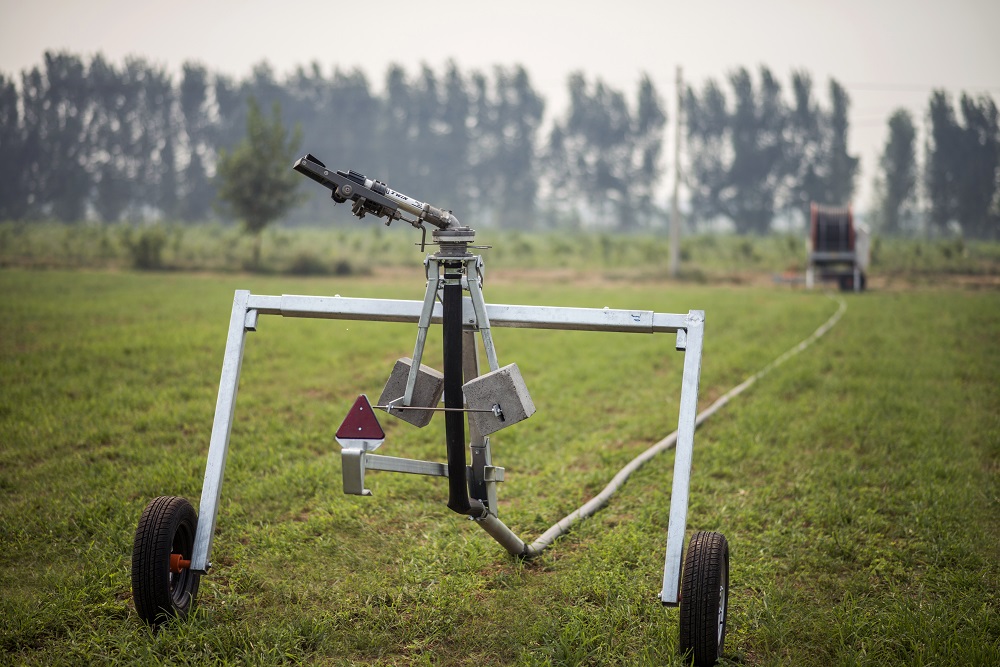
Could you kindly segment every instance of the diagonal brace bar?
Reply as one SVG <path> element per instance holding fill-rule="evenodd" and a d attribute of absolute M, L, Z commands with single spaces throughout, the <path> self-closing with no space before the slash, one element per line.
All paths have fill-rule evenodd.
<path fill-rule="evenodd" d="M 697 415 L 697 406 L 704 332 L 704 311 L 692 310 L 686 316 L 686 333 L 684 344 L 685 351 L 676 444 L 664 571 L 663 587 L 659 596 L 662 603 L 671 606 L 679 603 L 679 591 L 692 465 L 694 438 Z"/>
<path fill-rule="evenodd" d="M 248 310 L 249 291 L 238 289 L 235 293 L 222 369 L 219 389 L 199 510 L 200 514 L 195 537 L 190 569 L 195 572 L 206 573 L 210 567 L 209 559 L 212 543 L 233 420 L 245 342 L 246 332 L 256 328 L 256 310 Z"/>

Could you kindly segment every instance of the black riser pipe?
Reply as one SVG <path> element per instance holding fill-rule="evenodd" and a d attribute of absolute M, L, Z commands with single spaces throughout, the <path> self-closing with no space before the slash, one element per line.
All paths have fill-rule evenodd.
<path fill-rule="evenodd" d="M 465 440 L 465 413 L 459 410 L 464 409 L 463 378 L 463 347 L 461 265 L 453 267 L 446 264 L 444 273 L 445 279 L 443 299 L 443 363 L 445 407 L 453 409 L 445 412 L 447 459 L 449 470 L 449 494 L 448 507 L 457 513 L 478 516 L 484 512 L 482 503 L 469 497 L 466 467 Z"/>

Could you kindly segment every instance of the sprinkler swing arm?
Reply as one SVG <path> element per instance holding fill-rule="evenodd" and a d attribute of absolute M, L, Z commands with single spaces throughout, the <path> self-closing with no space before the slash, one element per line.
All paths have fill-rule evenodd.
<path fill-rule="evenodd" d="M 399 360 L 375 408 L 423 427 L 435 411 L 445 412 L 447 463 L 400 458 L 373 453 L 385 438 L 366 397 L 360 396 L 353 409 L 368 410 L 377 432 L 373 435 L 338 438 L 345 493 L 371 496 L 365 485 L 366 471 L 374 470 L 445 477 L 449 484 L 448 508 L 471 518 L 512 555 L 529 558 L 537 555 L 552 541 L 548 534 L 528 545 L 498 518 L 497 485 L 505 480 L 505 468 L 493 465 L 489 434 L 530 416 L 535 410 L 515 364 L 500 367 L 492 337 L 492 327 L 503 327 L 676 335 L 674 348 L 684 356 L 662 590 L 658 593 L 662 605 L 681 606 L 681 646 L 712 646 L 721 653 L 728 582 L 728 547 L 719 533 L 695 533 L 684 563 L 684 546 L 704 333 L 704 312 L 696 309 L 681 315 L 654 311 L 486 304 L 483 294 L 483 260 L 471 252 L 476 232 L 460 224 L 451 212 L 425 204 L 353 171 L 331 171 L 310 154 L 295 162 L 293 168 L 330 189 L 336 203 L 352 202 L 352 212 L 360 218 L 369 213 L 392 221 L 400 218 L 427 233 L 423 223 L 431 224 L 438 251 L 425 257 L 426 291 L 422 301 L 295 295 L 260 295 L 237 289 L 234 296 L 195 533 L 170 547 L 182 564 L 176 585 L 172 578 L 168 597 L 161 596 L 152 574 L 136 570 L 139 556 L 153 561 L 152 548 L 139 540 L 147 521 L 166 521 L 153 515 L 168 499 L 186 513 L 191 508 L 182 498 L 162 497 L 149 504 L 137 532 L 133 561 L 133 590 L 143 594 L 136 607 L 152 625 L 168 615 L 184 615 L 193 601 L 198 577 L 208 573 L 247 333 L 257 331 L 261 315 L 418 324 L 413 356 Z M 685 608 L 691 597 L 708 598 L 717 596 L 709 605 L 719 605 L 717 627 L 696 621 L 698 635 L 685 636 Z M 420 364 L 429 326 L 442 325 L 444 368 L 441 374 Z M 697 542 L 714 539 L 712 554 L 725 552 L 725 564 L 697 565 L 712 558 L 691 558 Z M 481 375 L 477 332 L 481 339 L 490 371 Z M 720 602 L 719 571 L 726 575 Z M 187 601 L 177 593 L 181 584 L 187 587 Z M 717 631 L 717 643 L 703 641 Z M 697 664 L 706 663 L 694 647 Z M 688 592 L 689 576 L 698 585 Z M 681 594 L 682 564 L 686 594 Z M 466 447 L 471 454 L 471 465 L 467 465 Z M 438 406 L 443 390 L 444 408 Z M 469 440 L 464 432 L 468 418 Z"/>

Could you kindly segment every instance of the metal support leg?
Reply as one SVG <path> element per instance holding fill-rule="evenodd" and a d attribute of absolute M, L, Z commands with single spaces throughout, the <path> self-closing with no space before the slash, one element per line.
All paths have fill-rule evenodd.
<path fill-rule="evenodd" d="M 686 342 L 675 455 L 663 583 L 660 599 L 664 605 L 678 605 L 684 538 L 689 496 L 690 479 L 697 412 L 697 405 L 704 331 L 704 311 L 689 311 L 686 321 Z"/>
<path fill-rule="evenodd" d="M 467 262 L 467 269 L 469 293 L 476 319 L 476 325 L 480 332 L 491 372 L 498 370 L 499 366 L 495 349 L 492 338 L 490 324 L 480 283 L 481 277 L 481 258 L 477 256 Z M 475 268 L 475 275 L 470 269 Z"/>
<path fill-rule="evenodd" d="M 250 291 L 238 290 L 235 294 L 222 370 L 219 390 L 199 510 L 200 514 L 197 527 L 190 569 L 196 572 L 207 573 L 210 566 L 209 561 L 232 424 L 233 420 L 246 334 L 247 330 L 256 330 L 256 311 L 247 309 Z"/>
<path fill-rule="evenodd" d="M 412 398 L 426 341 L 428 331 L 431 321 L 435 300 L 437 296 L 440 277 L 437 261 L 429 258 L 427 262 L 427 285 L 424 299 L 418 323 L 418 332 L 413 354 L 411 367 L 408 374 L 402 405 L 409 407 L 412 403 Z"/>

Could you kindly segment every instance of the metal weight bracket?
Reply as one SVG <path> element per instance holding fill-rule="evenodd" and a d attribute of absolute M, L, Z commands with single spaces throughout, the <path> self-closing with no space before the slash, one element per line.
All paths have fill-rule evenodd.
<path fill-rule="evenodd" d="M 686 521 L 704 331 L 704 312 L 695 310 L 682 314 L 667 314 L 648 311 L 490 304 L 483 302 L 476 259 L 469 259 L 477 278 L 468 280 L 469 294 L 462 302 L 465 341 L 472 342 L 477 327 L 481 334 L 493 327 L 504 327 L 641 333 L 675 333 L 677 350 L 684 352 L 684 359 L 663 582 L 660 599 L 663 604 L 677 605 Z M 207 573 L 215 529 L 247 331 L 257 331 L 259 315 L 328 319 L 410 323 L 441 323 L 442 308 L 429 284 L 424 301 L 286 295 L 278 296 L 254 295 L 244 290 L 235 291 L 201 498 L 191 568 L 193 572 Z M 495 484 L 503 479 L 503 469 L 492 467 L 488 439 L 471 429 L 472 461 L 469 487 L 494 511 L 496 507 Z M 382 456 L 364 452 L 357 481 L 362 491 L 364 470 L 382 470 L 447 477 L 447 465 Z M 476 523 L 513 555 L 528 555 L 526 544 L 491 513 Z M 475 344 L 463 345 L 463 370 L 466 381 L 478 375 L 478 353 Z M 496 364 L 491 338 L 482 336 L 491 368 Z"/>
<path fill-rule="evenodd" d="M 448 478 L 448 463 L 442 463 L 373 454 L 370 450 L 359 448 L 342 448 L 342 455 L 344 490 L 346 494 L 369 496 L 373 493 L 365 487 L 365 475 L 368 470 L 374 470 Z M 495 483 L 504 481 L 504 469 L 485 464 L 482 468 L 483 482 L 492 485 L 492 497 L 496 500 Z M 475 468 L 475 455 L 472 468 Z"/>

